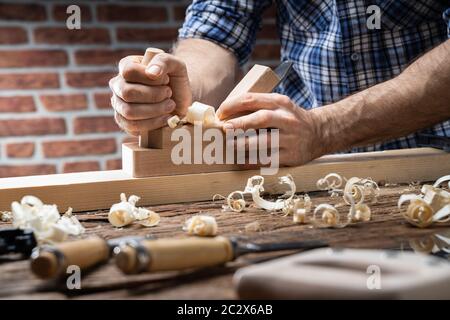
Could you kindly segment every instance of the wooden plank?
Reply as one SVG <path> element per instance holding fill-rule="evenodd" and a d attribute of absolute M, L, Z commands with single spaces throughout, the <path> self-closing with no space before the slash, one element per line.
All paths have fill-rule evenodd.
<path fill-rule="evenodd" d="M 448 238 L 450 229 L 448 225 L 425 229 L 413 228 L 406 224 L 397 207 L 398 198 L 406 185 L 381 187 L 380 196 L 376 204 L 370 204 L 372 215 L 371 221 L 359 223 L 343 229 L 313 228 L 309 225 L 292 224 L 292 216 L 267 214 L 255 208 L 250 208 L 244 212 L 238 213 L 222 212 L 221 202 L 181 203 L 183 204 L 157 206 L 150 208 L 161 214 L 161 221 L 158 226 L 150 229 L 134 225 L 124 228 L 115 228 L 107 221 L 107 212 L 79 214 L 78 218 L 86 229 L 86 237 L 96 235 L 107 239 L 133 235 L 146 235 L 150 233 L 159 238 L 186 236 L 180 226 L 187 219 L 200 211 L 214 216 L 218 222 L 220 236 L 236 236 L 258 242 L 298 241 L 299 239 L 320 240 L 328 242 L 332 247 L 349 248 L 378 248 L 412 250 L 409 241 L 413 239 L 431 241 L 435 232 Z M 143 299 L 207 299 L 213 297 L 219 299 L 227 299 L 236 298 L 231 277 L 237 267 L 260 262 L 287 253 L 265 253 L 254 255 L 243 256 L 235 263 L 222 267 L 187 272 L 144 274 L 126 276 L 119 272 L 113 262 L 82 274 L 82 285 L 80 290 L 67 290 L 65 282 L 48 282 L 40 280 L 32 275 L 28 261 L 7 262 L 0 260 L 0 299 L 13 298 L 44 299 L 48 298 L 81 299 L 102 299 L 120 298 Z M 331 201 L 327 192 L 311 194 L 313 205 Z M 261 226 L 262 232 L 245 232 L 245 225 L 258 220 Z M 338 209 L 343 216 L 347 214 L 348 207 L 343 207 Z M 10 225 L 0 221 L 0 228 Z"/>
<path fill-rule="evenodd" d="M 138 178 L 133 178 L 123 170 L 75 173 L 0 179 L 0 210 L 9 210 L 11 202 L 29 194 L 40 197 L 45 203 L 56 203 L 62 211 L 71 206 L 76 212 L 108 208 L 119 200 L 120 192 L 142 196 L 141 205 L 151 205 L 195 201 L 210 200 L 214 194 L 219 193 L 225 195 L 235 190 L 242 190 L 248 178 L 256 174 L 260 174 L 259 170 L 236 171 Z M 298 191 L 311 191 L 316 189 L 316 180 L 331 172 L 335 172 L 347 177 L 356 176 L 373 178 L 374 180 L 395 183 L 417 181 L 431 181 L 450 172 L 450 153 L 430 148 L 397 150 L 356 154 L 334 155 L 326 156 L 301 167 L 281 168 L 276 176 L 267 176 L 265 187 L 268 192 L 280 192 L 277 182 L 277 176 L 291 174 L 295 180 Z"/>

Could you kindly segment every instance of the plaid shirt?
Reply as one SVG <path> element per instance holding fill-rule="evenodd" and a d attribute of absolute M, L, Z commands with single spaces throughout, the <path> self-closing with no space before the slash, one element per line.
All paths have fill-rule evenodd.
<path fill-rule="evenodd" d="M 446 0 L 350 0 L 277 0 L 277 26 L 282 48 L 281 59 L 294 61 L 294 69 L 278 88 L 277 91 L 288 96 L 299 105 L 307 109 L 323 106 L 340 100 L 354 93 L 390 79 L 399 74 L 418 57 L 446 40 L 450 35 L 450 2 Z M 185 22 L 179 33 L 179 38 L 200 38 L 209 40 L 233 52 L 242 66 L 248 61 L 255 42 L 256 34 L 260 26 L 263 11 L 271 4 L 272 0 L 195 0 L 188 8 Z M 417 147 L 417 133 L 405 137 L 361 148 L 352 148 L 354 152 Z M 372 12 L 366 13 L 368 5 L 376 4 L 381 10 L 381 30 L 370 30 L 367 26 L 367 21 Z M 450 137 L 450 122 L 447 121 L 420 132 Z"/>

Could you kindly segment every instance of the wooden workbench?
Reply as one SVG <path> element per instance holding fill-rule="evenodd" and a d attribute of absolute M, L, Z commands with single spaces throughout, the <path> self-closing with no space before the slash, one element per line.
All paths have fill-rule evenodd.
<path fill-rule="evenodd" d="M 103 212 L 80 213 L 78 217 L 86 228 L 86 236 L 94 234 L 107 238 L 119 237 L 129 235 L 143 235 L 150 233 L 157 237 L 171 237 L 184 235 L 181 227 L 184 221 L 193 214 L 202 213 L 212 214 L 216 217 L 221 235 L 233 235 L 257 241 L 278 241 L 310 239 L 318 239 L 327 241 L 334 247 L 409 249 L 409 240 L 429 236 L 435 233 L 444 234 L 450 232 L 450 226 L 437 226 L 427 229 L 419 229 L 412 227 L 403 220 L 396 206 L 400 193 L 411 193 L 413 187 L 404 185 L 383 186 L 377 205 L 371 205 L 373 217 L 371 222 L 353 224 L 343 229 L 321 229 L 313 228 L 309 225 L 294 225 L 291 217 L 284 217 L 280 214 L 276 215 L 254 209 L 242 213 L 222 212 L 221 202 L 202 202 L 150 207 L 160 213 L 162 218 L 160 224 L 153 228 L 144 228 L 136 226 L 114 230 L 107 220 L 107 214 Z M 28 261 L 9 262 L 5 257 L 0 262 L 0 298 L 5 299 L 13 298 L 40 299 L 113 299 L 120 298 L 143 299 L 231 299 L 236 298 L 231 279 L 236 268 L 250 263 L 254 263 L 278 256 L 280 253 L 245 256 L 227 266 L 180 273 L 167 273 L 125 276 L 120 273 L 112 263 L 97 268 L 87 274 L 82 274 L 82 289 L 68 291 L 63 284 L 42 281 L 30 274 Z M 314 205 L 330 201 L 326 192 L 310 193 Z M 263 231 L 250 233 L 245 231 L 245 225 L 256 220 L 260 222 Z M 6 223 L 0 223 L 1 228 L 9 225 Z M 339 209 L 346 213 L 348 207 Z M 418 193 L 418 186 L 414 192 Z"/>

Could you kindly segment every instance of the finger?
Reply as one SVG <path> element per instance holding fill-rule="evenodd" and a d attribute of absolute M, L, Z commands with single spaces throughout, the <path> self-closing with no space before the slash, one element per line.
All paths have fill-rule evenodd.
<path fill-rule="evenodd" d="M 177 78 L 178 77 L 187 78 L 187 71 L 185 63 L 180 59 L 170 54 L 163 53 L 155 55 L 146 69 L 146 75 L 151 79 L 157 79 L 167 75 L 171 78 L 173 77 Z"/>
<path fill-rule="evenodd" d="M 146 74 L 145 70 L 146 66 L 141 64 L 142 56 L 128 56 L 120 60 L 119 65 L 119 74 L 123 77 L 125 81 L 132 83 L 138 83 L 152 86 L 159 85 L 167 85 L 169 82 L 169 78 L 167 75 L 160 77 L 156 79 L 150 79 Z"/>
<path fill-rule="evenodd" d="M 232 129 L 239 129 L 246 130 L 250 129 L 273 128 L 280 128 L 282 125 L 282 120 L 280 116 L 276 111 L 268 110 L 262 109 L 264 110 L 259 110 L 250 114 L 246 115 L 226 121 L 223 126 L 223 130 Z"/>
<path fill-rule="evenodd" d="M 167 121 L 172 115 L 166 115 L 157 117 L 152 119 L 140 120 L 128 120 L 123 117 L 119 113 L 115 112 L 115 119 L 119 126 L 126 132 L 130 134 L 137 132 L 150 131 L 158 129 L 163 127 L 167 125 Z"/>
<path fill-rule="evenodd" d="M 119 97 L 114 94 L 111 99 L 111 103 L 115 111 L 128 120 L 142 120 L 154 118 L 161 116 L 170 114 L 175 108 L 175 102 L 171 99 L 167 99 L 161 102 L 152 104 L 148 104 L 128 103 L 123 100 Z"/>
<path fill-rule="evenodd" d="M 293 104 L 290 99 L 286 96 L 274 93 L 246 93 L 246 94 L 230 99 L 225 100 L 220 106 L 217 111 L 217 114 L 220 120 L 227 119 L 238 114 L 248 112 L 253 112 L 261 109 L 274 110 L 281 107 L 288 108 L 292 108 Z"/>
<path fill-rule="evenodd" d="M 112 91 L 123 100 L 129 103 L 155 103 L 160 102 L 166 99 L 171 97 L 172 91 L 170 87 L 166 86 L 150 86 L 138 84 L 134 83 L 134 84 L 126 82 L 121 76 L 118 76 L 112 79 L 111 79 L 109 84 Z"/>

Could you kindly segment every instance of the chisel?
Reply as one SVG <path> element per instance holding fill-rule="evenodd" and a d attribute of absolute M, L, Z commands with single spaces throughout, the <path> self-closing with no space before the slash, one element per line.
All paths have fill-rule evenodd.
<path fill-rule="evenodd" d="M 120 245 L 114 251 L 116 264 L 120 270 L 126 274 L 131 274 L 147 272 L 168 271 L 180 270 L 194 268 L 200 268 L 224 264 L 235 259 L 243 254 L 267 252 L 285 250 L 308 250 L 328 246 L 325 242 L 317 241 L 305 241 L 281 243 L 275 243 L 259 244 L 239 241 L 237 238 L 228 238 L 219 236 L 211 238 L 194 237 L 177 239 L 173 238 L 165 239 L 146 240 Z"/>
<path fill-rule="evenodd" d="M 97 237 L 93 237 L 80 240 L 66 242 L 52 246 L 48 245 L 40 246 L 34 249 L 31 255 L 31 269 L 34 274 L 40 278 L 45 279 L 57 278 L 65 274 L 68 266 L 75 265 L 84 270 L 99 264 L 104 263 L 109 260 L 115 247 L 128 243 L 137 242 L 147 238 L 143 237 L 130 236 L 107 240 Z"/>

